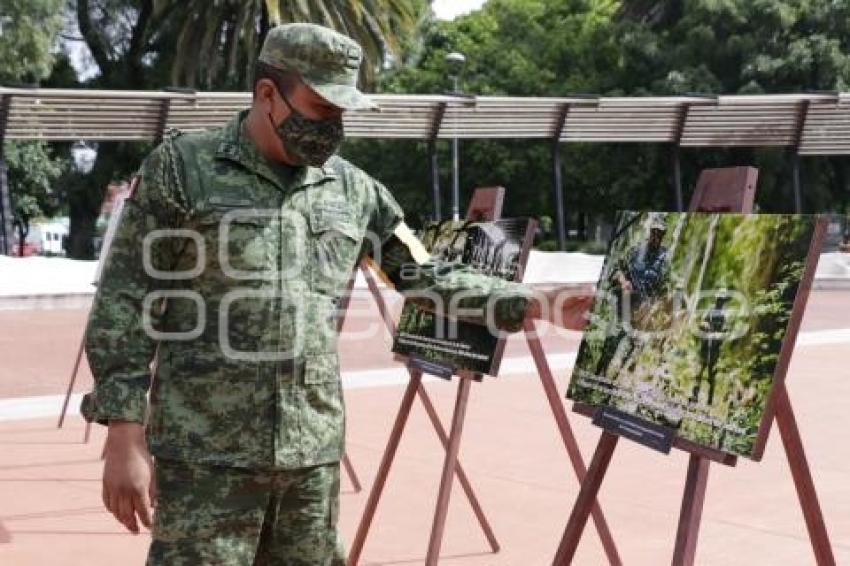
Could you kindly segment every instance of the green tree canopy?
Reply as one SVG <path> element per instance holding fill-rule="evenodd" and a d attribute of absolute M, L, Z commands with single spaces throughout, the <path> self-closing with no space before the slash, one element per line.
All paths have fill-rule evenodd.
<path fill-rule="evenodd" d="M 0 84 L 24 82 L 35 82 L 49 75 L 53 58 L 51 52 L 56 34 L 62 25 L 59 10 L 62 0 L 0 0 Z"/>
<path fill-rule="evenodd" d="M 61 26 L 61 18 L 59 12 L 61 0 L 0 0 L 0 84 L 13 84 L 37 82 L 49 75 L 54 58 L 52 51 L 56 36 Z M 5 142 L 2 147 L 3 165 L 6 169 L 14 222 L 17 227 L 19 242 L 23 242 L 29 230 L 29 223 L 33 218 L 54 213 L 59 205 L 53 185 L 67 163 L 60 158 L 55 158 L 45 142 Z"/>
<path fill-rule="evenodd" d="M 36 217 L 53 215 L 59 209 L 59 198 L 53 185 L 67 166 L 67 161 L 55 156 L 45 142 L 18 142 L 5 144 L 4 152 L 9 186 L 11 190 L 14 222 L 18 232 L 19 243 L 23 244 L 30 228 L 30 223 Z"/>
<path fill-rule="evenodd" d="M 445 57 L 451 51 L 460 51 L 468 58 L 460 83 L 461 90 L 478 95 L 553 96 L 604 93 L 616 88 L 620 58 L 617 17 L 620 3 L 609 0 L 489 0 L 482 9 L 450 22 L 432 21 L 425 31 L 423 55 L 417 63 L 387 75 L 380 84 L 381 91 L 407 93 L 441 93 L 452 89 Z M 636 189 L 649 186 L 663 164 L 657 162 L 657 154 L 642 146 L 570 145 L 562 148 L 566 157 L 564 177 L 567 190 L 567 209 L 600 212 L 610 210 L 613 201 L 636 207 L 665 201 L 665 192 Z M 551 143 L 544 141 L 510 141 L 472 140 L 461 143 L 462 206 L 469 197 L 469 191 L 476 186 L 503 185 L 507 187 L 506 215 L 553 216 Z M 389 185 L 415 220 L 429 215 L 430 184 L 426 144 L 407 142 L 350 141 L 344 153 Z M 448 203 L 450 159 L 448 143 L 439 143 L 439 158 L 442 168 L 443 203 Z M 584 218 L 573 216 L 579 224 Z"/>
<path fill-rule="evenodd" d="M 622 56 L 617 78 L 618 92 L 629 95 L 702 93 L 709 94 L 746 94 L 846 90 L 850 84 L 850 2 L 826 0 L 625 0 L 620 16 L 619 42 Z M 759 205 L 766 211 L 788 211 L 792 209 L 790 160 L 784 150 L 771 149 L 703 150 L 688 151 L 684 164 L 691 177 L 706 166 L 754 165 L 760 168 Z M 803 167 L 804 206 L 806 210 L 848 212 L 850 190 L 845 159 L 840 157 L 806 158 Z"/>
<path fill-rule="evenodd" d="M 630 93 L 677 94 L 696 92 L 717 94 L 798 92 L 808 90 L 846 90 L 850 84 L 850 3 L 824 0 L 669 0 L 661 2 L 624 2 L 627 7 L 621 33 L 624 64 L 620 80 L 621 88 Z"/>
<path fill-rule="evenodd" d="M 400 93 L 440 93 L 451 89 L 444 56 L 451 51 L 462 51 L 468 60 L 461 82 L 464 91 L 479 95 L 562 96 L 586 94 L 631 95 L 778 93 L 847 89 L 850 79 L 850 3 L 826 0 L 492 0 L 481 9 L 451 22 L 431 22 L 425 31 L 423 53 L 416 63 L 385 76 L 379 90 Z M 666 209 L 673 207 L 669 147 L 641 144 L 563 144 L 566 211 L 581 234 L 585 215 L 611 214 L 615 208 Z M 505 215 L 554 215 L 550 150 L 547 144 L 534 141 L 473 141 L 461 144 L 461 179 L 464 201 L 472 187 L 498 184 L 508 187 Z M 426 217 L 429 209 L 430 188 L 427 147 L 417 143 L 354 141 L 345 148 L 349 157 L 389 184 L 408 208 Z M 787 151 L 780 149 L 683 149 L 684 188 L 693 187 L 699 171 L 710 166 L 755 165 L 761 169 L 759 203 L 765 211 L 788 211 L 792 208 L 790 167 Z M 806 158 L 803 171 L 806 210 L 847 210 L 849 192 L 844 158 Z M 439 144 L 444 203 L 448 195 L 450 160 L 447 144 Z"/>

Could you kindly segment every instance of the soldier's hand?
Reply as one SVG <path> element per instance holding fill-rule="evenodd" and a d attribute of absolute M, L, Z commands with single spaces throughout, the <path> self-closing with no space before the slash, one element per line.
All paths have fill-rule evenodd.
<path fill-rule="evenodd" d="M 594 290 L 589 285 L 575 288 L 570 287 L 545 290 L 538 290 L 529 308 L 527 316 L 533 319 L 541 318 L 558 326 L 572 330 L 583 330 L 588 322 L 587 315 L 594 302 Z M 541 301 L 547 304 L 541 305 Z"/>
<path fill-rule="evenodd" d="M 567 297 L 560 303 L 561 307 L 560 312 L 553 313 L 554 316 L 559 316 L 560 320 L 552 320 L 557 324 L 567 329 L 581 331 L 586 327 L 589 321 L 588 314 L 594 303 L 594 294 L 591 292 L 587 294 L 573 295 Z"/>
<path fill-rule="evenodd" d="M 156 497 L 153 476 L 153 462 L 145 443 L 143 426 L 137 423 L 112 421 L 109 425 L 109 431 L 106 446 L 102 498 L 105 506 L 127 529 L 135 534 L 139 533 L 138 521 L 147 528 L 151 527 L 151 511 Z"/>

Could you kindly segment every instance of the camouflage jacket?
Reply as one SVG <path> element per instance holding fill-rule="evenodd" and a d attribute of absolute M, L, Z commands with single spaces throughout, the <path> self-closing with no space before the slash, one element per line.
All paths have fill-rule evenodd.
<path fill-rule="evenodd" d="M 627 255 L 621 262 L 619 268 L 631 283 L 633 287 L 631 302 L 633 309 L 639 308 L 642 304 L 663 294 L 665 288 L 669 258 L 668 250 L 664 245 L 653 250 L 647 245 L 641 245 L 630 250 Z"/>
<path fill-rule="evenodd" d="M 336 309 L 361 254 L 388 239 L 404 215 L 387 188 L 337 156 L 323 167 L 274 168 L 241 131 L 242 112 L 223 127 L 196 134 L 170 133 L 142 164 L 138 184 L 127 201 L 105 263 L 86 331 L 86 352 L 95 380 L 94 390 L 83 399 L 82 411 L 86 419 L 104 424 L 111 420 L 147 422 L 146 434 L 149 447 L 154 456 L 228 466 L 293 469 L 336 461 L 343 455 L 344 411 L 337 352 Z M 501 294 L 513 297 L 495 315 L 514 325 L 522 321 L 529 300 L 527 287 L 471 273 L 440 274 L 438 266 L 425 263 L 415 284 L 401 277 L 386 277 L 401 287 L 430 288 L 445 296 L 459 290 L 474 291 L 461 307 L 475 306 Z"/>

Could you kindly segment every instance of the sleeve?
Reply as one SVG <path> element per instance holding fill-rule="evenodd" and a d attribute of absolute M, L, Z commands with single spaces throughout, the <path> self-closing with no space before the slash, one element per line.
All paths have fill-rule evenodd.
<path fill-rule="evenodd" d="M 371 237 L 369 243 L 384 243 L 393 233 L 395 229 L 404 218 L 404 211 L 388 189 L 378 181 L 372 180 L 371 207 L 368 228 Z"/>
<path fill-rule="evenodd" d="M 433 311 L 441 310 L 440 314 L 476 324 L 488 324 L 487 309 L 492 308 L 493 321 L 497 328 L 510 331 L 520 330 L 533 295 L 532 289 L 528 286 L 475 272 L 469 266 L 458 263 L 444 263 L 428 256 L 423 246 L 403 223 L 403 211 L 387 189 L 375 181 L 374 205 L 369 224 L 372 242 L 381 242 L 379 249 L 373 244 L 366 247 L 371 263 L 386 282 L 421 307 Z"/>
<path fill-rule="evenodd" d="M 498 329 L 514 332 L 520 330 L 528 312 L 529 305 L 533 297 L 533 291 L 529 286 L 476 272 L 466 265 L 454 263 L 446 264 L 432 260 L 418 266 L 416 277 L 400 277 L 400 283 L 396 288 L 413 300 L 420 306 L 429 310 L 441 311 L 442 315 L 472 323 L 484 325 L 488 324 L 488 309 L 492 309 L 492 321 Z"/>
<path fill-rule="evenodd" d="M 87 421 L 107 424 L 111 419 L 144 423 L 147 411 L 147 394 L 151 381 L 150 366 L 158 343 L 145 329 L 145 315 L 149 315 L 150 327 L 156 327 L 161 317 L 161 303 L 146 304 L 146 298 L 151 291 L 165 288 L 168 282 L 153 277 L 149 269 L 166 270 L 172 268 L 176 253 L 174 246 L 175 238 L 158 238 L 151 241 L 148 258 L 144 257 L 144 238 L 153 230 L 177 227 L 185 214 L 185 199 L 177 198 L 179 182 L 174 176 L 173 156 L 160 145 L 143 163 L 130 195 L 126 199 L 113 240 L 107 252 L 94 301 L 88 320 L 85 338 L 85 349 L 94 380 L 93 391 L 83 397 L 81 411 Z"/>

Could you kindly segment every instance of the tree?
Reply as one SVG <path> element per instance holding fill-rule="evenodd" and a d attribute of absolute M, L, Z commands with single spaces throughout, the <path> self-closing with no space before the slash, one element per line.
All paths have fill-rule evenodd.
<path fill-rule="evenodd" d="M 626 2 L 620 29 L 620 42 L 623 54 L 618 83 L 624 94 L 748 94 L 846 90 L 850 84 L 850 3 L 827 0 L 683 0 L 650 1 L 632 0 Z M 781 150 L 701 150 L 686 157 L 685 168 L 692 171 L 719 164 L 756 164 L 760 169 L 760 202 L 765 211 L 786 211 L 791 209 L 790 174 L 787 157 Z M 847 211 L 850 188 L 843 158 L 808 158 L 804 173 L 806 209 Z"/>
<path fill-rule="evenodd" d="M 67 165 L 63 159 L 55 157 L 44 142 L 18 142 L 6 144 L 5 157 L 8 169 L 8 180 L 13 197 L 13 217 L 19 240 L 19 254 L 23 256 L 23 246 L 30 229 L 30 223 L 35 217 L 52 215 L 58 208 L 58 200 L 53 185 Z"/>
<path fill-rule="evenodd" d="M 380 83 L 380 91 L 402 93 L 439 93 L 448 90 L 449 81 L 443 58 L 449 51 L 462 51 L 468 59 L 462 82 L 464 91 L 482 95 L 549 96 L 592 94 L 615 96 L 669 95 L 700 92 L 705 94 L 778 93 L 846 89 L 850 81 L 850 3 L 825 0 L 625 0 L 621 3 L 604 0 L 490 0 L 482 9 L 452 22 L 432 22 L 425 28 L 423 56 L 417 63 L 388 74 Z M 582 237 L 588 216 L 610 216 L 614 209 L 672 209 L 669 147 L 645 144 L 568 144 L 562 145 L 567 216 Z M 496 183 L 508 187 L 505 214 L 547 216 L 554 210 L 549 142 L 473 140 L 461 144 L 461 181 L 464 189 Z M 427 147 L 423 144 L 357 140 L 346 145 L 345 152 L 354 162 L 368 163 L 371 171 L 395 190 L 403 204 L 427 212 L 429 192 Z M 759 199 L 762 210 L 779 212 L 792 210 L 788 153 L 783 149 L 731 149 L 702 148 L 682 151 L 684 187 L 693 186 L 702 168 L 754 164 L 761 169 Z M 807 210 L 846 210 L 850 199 L 850 181 L 844 158 L 807 158 L 803 168 Z M 449 164 L 448 148 L 440 143 L 439 162 Z M 448 167 L 444 165 L 441 186 L 449 186 Z"/>
<path fill-rule="evenodd" d="M 463 91 L 479 95 L 562 96 L 580 93 L 604 93 L 616 88 L 619 49 L 616 42 L 618 2 L 603 0 L 490 0 L 482 9 L 450 22 L 432 22 L 426 27 L 422 58 L 415 64 L 390 73 L 378 84 L 383 92 L 410 93 L 441 93 L 450 89 L 445 57 L 450 51 L 460 51 L 468 57 L 460 85 Z M 503 185 L 508 188 L 505 214 L 543 216 L 553 215 L 551 141 L 519 141 L 472 140 L 461 143 L 461 181 L 464 191 L 476 186 Z M 612 200 L 632 204 L 643 204 L 643 193 L 631 190 L 659 166 L 641 155 L 642 147 L 571 145 L 564 147 L 568 211 L 600 212 L 610 208 Z M 414 216 L 427 216 L 429 194 L 427 148 L 425 144 L 370 141 L 352 141 L 345 148 L 345 154 L 357 163 L 369 164 L 369 170 L 392 188 L 406 209 L 414 211 Z M 444 166 L 441 187 L 449 187 L 448 168 L 450 161 L 447 144 L 439 143 L 439 160 Z M 570 216 L 578 223 L 581 218 L 575 214 Z"/>
<path fill-rule="evenodd" d="M 679 94 L 697 92 L 715 94 L 794 92 L 804 90 L 846 90 L 850 82 L 850 3 L 827 0 L 686 0 L 674 2 L 655 2 L 649 12 L 662 11 L 665 17 L 647 21 L 623 21 L 622 36 L 626 56 L 623 77 L 627 89 L 642 88 L 657 94 Z"/>
<path fill-rule="evenodd" d="M 209 0 L 66 0 L 101 77 L 95 84 L 131 88 L 171 85 L 209 90 L 251 88 L 251 65 L 270 26 L 288 22 L 313 22 L 333 28 L 353 38 L 364 47 L 363 77 L 366 88 L 372 85 L 378 71 L 400 60 L 419 21 L 429 13 L 427 0 L 349 0 L 345 1 L 309 0 L 294 2 L 275 0 L 216 0 L 211 6 Z"/>
<path fill-rule="evenodd" d="M 0 85 L 18 82 L 36 82 L 49 74 L 53 57 L 51 51 L 55 37 L 61 26 L 61 20 L 58 11 L 62 0 L 0 0 Z"/>
<path fill-rule="evenodd" d="M 39 81 L 49 74 L 54 59 L 51 48 L 62 21 L 58 13 L 61 0 L 0 0 L 0 84 L 30 83 Z M 0 150 L 0 167 L 7 167 L 8 186 L 11 196 L 13 222 L 17 229 L 20 243 L 20 252 L 23 253 L 23 243 L 29 230 L 30 219 L 52 210 L 51 184 L 58 175 L 63 165 L 62 161 L 51 157 L 45 143 L 5 142 Z"/>
<path fill-rule="evenodd" d="M 173 52 L 175 56 L 171 65 L 171 78 L 174 83 L 208 89 L 222 86 L 250 89 L 250 66 L 243 63 L 256 57 L 261 41 L 270 26 L 288 22 L 312 22 L 336 29 L 357 41 L 364 48 L 364 63 L 361 68 L 361 78 L 366 89 L 371 88 L 380 69 L 397 61 L 402 54 L 405 38 L 409 37 L 420 19 L 426 12 L 427 4 L 422 0 L 352 0 L 344 2 L 317 0 L 306 2 L 292 2 L 284 0 L 232 0 L 221 2 L 221 9 L 209 10 L 207 0 L 191 0 L 178 2 L 164 2 L 163 6 L 172 11 L 161 34 L 175 38 Z M 199 58 L 197 53 L 204 53 L 209 57 Z"/>

